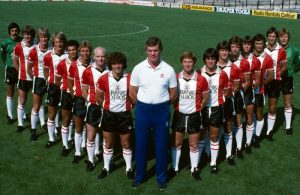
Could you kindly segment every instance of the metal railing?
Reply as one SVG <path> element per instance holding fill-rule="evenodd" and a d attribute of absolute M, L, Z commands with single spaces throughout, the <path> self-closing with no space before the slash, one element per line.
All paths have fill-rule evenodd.
<path fill-rule="evenodd" d="M 233 7 L 251 9 L 275 10 L 282 11 L 291 11 L 300 13 L 300 0 L 157 0 L 160 2 L 185 3 L 183 4 L 193 4 L 210 5 L 214 6 Z"/>

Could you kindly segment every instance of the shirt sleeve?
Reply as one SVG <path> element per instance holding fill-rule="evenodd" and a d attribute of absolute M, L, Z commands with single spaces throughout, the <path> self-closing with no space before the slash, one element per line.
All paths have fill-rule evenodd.
<path fill-rule="evenodd" d="M 4 64 L 6 60 L 6 47 L 4 41 L 2 41 L 0 47 L 1 60 L 2 60 Z"/>
<path fill-rule="evenodd" d="M 133 86 L 138 87 L 139 85 L 138 79 L 139 81 L 138 76 L 138 68 L 139 67 L 135 66 L 131 74 L 130 85 Z"/>
<path fill-rule="evenodd" d="M 74 77 L 74 62 L 70 65 L 69 70 L 69 72 L 68 79 L 72 79 L 73 81 Z M 75 60 L 75 62 L 76 62 L 76 61 Z"/>
<path fill-rule="evenodd" d="M 293 67 L 295 67 L 294 71 L 297 73 L 300 69 L 300 51 L 297 49 L 295 49 L 295 66 Z"/>
<path fill-rule="evenodd" d="M 176 74 L 173 68 L 171 70 L 170 80 L 169 84 L 169 88 L 173 88 L 177 87 L 177 79 Z"/>
<path fill-rule="evenodd" d="M 20 55 L 21 45 L 19 42 L 19 45 L 18 43 L 14 49 L 14 51 L 13 55 L 17 57 L 21 56 Z"/>

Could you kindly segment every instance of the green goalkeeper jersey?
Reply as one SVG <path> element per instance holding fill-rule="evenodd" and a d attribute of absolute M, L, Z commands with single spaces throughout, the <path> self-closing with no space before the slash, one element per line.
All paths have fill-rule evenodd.
<path fill-rule="evenodd" d="M 289 44 L 287 44 L 289 45 L 285 48 L 287 56 L 288 64 L 288 76 L 292 76 L 297 72 L 300 70 L 300 54 L 299 50 L 295 47 Z"/>
<path fill-rule="evenodd" d="M 17 43 L 21 41 L 20 37 L 15 40 L 11 39 L 12 38 L 7 38 L 1 42 L 1 58 L 5 66 L 6 65 L 8 67 L 13 67 L 12 59 L 13 51 L 14 53 L 14 48 Z"/>

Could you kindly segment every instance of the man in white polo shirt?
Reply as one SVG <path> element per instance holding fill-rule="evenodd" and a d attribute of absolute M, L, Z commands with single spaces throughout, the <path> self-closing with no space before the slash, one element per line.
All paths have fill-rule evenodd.
<path fill-rule="evenodd" d="M 145 47 L 147 55 L 147 59 L 146 59 L 134 67 L 130 82 L 130 95 L 133 106 L 136 104 L 135 120 L 136 122 L 135 139 L 136 163 L 136 176 L 133 185 L 134 188 L 138 187 L 145 179 L 146 173 L 148 136 L 149 138 L 150 128 L 153 128 L 154 133 L 156 164 L 156 177 L 160 190 L 164 190 L 166 188 L 167 176 L 168 142 L 170 113 L 170 102 L 174 102 L 177 95 L 177 86 L 176 75 L 172 67 L 160 58 L 160 54 L 163 49 L 162 43 L 160 39 L 156 37 L 150 37 L 146 42 Z"/>

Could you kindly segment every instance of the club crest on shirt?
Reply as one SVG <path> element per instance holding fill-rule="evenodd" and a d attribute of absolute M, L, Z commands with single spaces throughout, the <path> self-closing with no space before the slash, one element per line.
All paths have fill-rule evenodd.
<path fill-rule="evenodd" d="M 164 78 L 164 74 L 162 72 L 160 75 L 160 78 Z"/>

